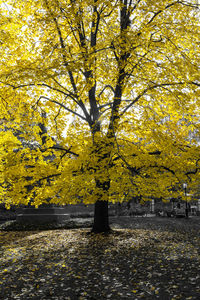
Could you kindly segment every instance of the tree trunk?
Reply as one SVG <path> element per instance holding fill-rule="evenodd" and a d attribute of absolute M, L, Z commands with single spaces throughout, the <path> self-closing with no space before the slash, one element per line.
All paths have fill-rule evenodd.
<path fill-rule="evenodd" d="M 97 136 L 98 131 L 99 132 L 100 128 L 98 128 L 93 134 L 94 145 L 93 156 L 95 153 L 95 158 L 97 158 L 97 162 L 94 166 L 95 172 L 94 177 L 96 185 L 96 189 L 93 193 L 96 201 L 94 211 L 94 221 L 92 231 L 93 232 L 97 233 L 110 231 L 109 223 L 108 210 L 109 193 L 110 185 L 110 180 L 108 171 L 110 162 L 111 150 L 113 146 L 113 141 L 108 142 L 106 139 L 102 139 Z"/>
<path fill-rule="evenodd" d="M 105 201 L 97 200 L 95 204 L 94 215 L 94 222 L 92 230 L 92 232 L 97 233 L 106 232 L 110 231 L 109 223 L 108 208 L 108 201 Z"/>

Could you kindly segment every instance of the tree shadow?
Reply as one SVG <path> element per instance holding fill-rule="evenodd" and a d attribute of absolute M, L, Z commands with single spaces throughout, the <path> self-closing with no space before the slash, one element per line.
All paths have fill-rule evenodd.
<path fill-rule="evenodd" d="M 146 299 L 172 299 L 174 295 L 179 295 L 181 300 L 191 296 L 191 299 L 198 299 L 199 293 L 199 273 L 200 263 L 197 253 L 199 244 L 196 242 L 195 247 L 191 246 L 191 249 L 184 248 L 188 243 L 187 236 L 180 243 L 176 240 L 173 245 L 173 240 L 165 240 L 165 236 L 162 232 L 153 238 L 155 230 L 149 238 L 147 233 L 129 229 L 127 230 L 114 230 L 110 235 L 100 234 L 92 234 L 88 235 L 88 230 L 78 231 L 78 239 L 74 242 L 69 239 L 63 247 L 55 241 L 51 248 L 45 249 L 44 241 L 37 238 L 32 241 L 33 248 L 31 253 L 25 253 L 18 261 L 6 266 L 8 271 L 4 273 L 4 282 L 1 287 L 0 296 L 11 299 L 18 295 L 22 299 L 66 299 L 70 297 L 75 300 L 82 299 L 88 299 L 92 300 L 103 299 L 116 299 L 134 299 L 134 295 Z M 68 239 L 68 230 L 60 232 Z M 76 235 L 75 229 L 71 234 Z M 166 244 L 161 244 L 164 240 Z M 37 247 L 40 242 L 41 247 Z M 44 234 L 48 235 L 48 231 Z"/>

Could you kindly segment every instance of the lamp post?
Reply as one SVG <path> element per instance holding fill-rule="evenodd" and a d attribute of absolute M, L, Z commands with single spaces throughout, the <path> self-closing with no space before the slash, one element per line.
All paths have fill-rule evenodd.
<path fill-rule="evenodd" d="M 188 217 L 188 209 L 187 196 L 187 183 L 183 183 L 183 188 L 185 192 L 185 196 L 186 204 L 185 213 L 187 219 Z"/>

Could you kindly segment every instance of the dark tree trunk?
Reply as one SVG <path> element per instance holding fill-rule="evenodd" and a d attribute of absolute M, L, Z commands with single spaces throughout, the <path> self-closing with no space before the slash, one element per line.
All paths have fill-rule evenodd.
<path fill-rule="evenodd" d="M 108 201 L 105 201 L 97 200 L 95 204 L 94 217 L 94 222 L 92 230 L 92 232 L 97 233 L 106 232 L 110 231 L 109 223 L 108 208 Z"/>
<path fill-rule="evenodd" d="M 97 233 L 106 232 L 110 231 L 109 223 L 108 208 L 110 181 L 108 172 L 110 157 L 110 147 L 113 145 L 103 142 L 100 143 L 99 140 L 96 146 L 96 150 L 95 153 L 98 158 L 98 162 L 97 162 L 95 175 L 96 189 L 94 192 L 96 199 L 94 211 L 94 221 L 93 225 L 92 232 Z"/>

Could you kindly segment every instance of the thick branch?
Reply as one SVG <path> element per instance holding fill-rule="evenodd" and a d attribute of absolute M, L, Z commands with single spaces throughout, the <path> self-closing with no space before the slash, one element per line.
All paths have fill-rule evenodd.
<path fill-rule="evenodd" d="M 127 40 L 127 30 L 128 28 L 131 24 L 130 16 L 130 12 L 127 6 L 127 0 L 121 0 L 121 7 L 122 7 L 120 11 L 120 37 L 123 43 L 120 49 L 120 55 L 116 58 L 118 63 L 118 77 L 116 87 L 115 86 L 114 98 L 111 115 L 107 134 L 110 138 L 115 136 L 115 130 L 118 122 L 119 116 L 119 112 L 122 96 L 124 81 L 124 80 L 126 76 L 125 68 L 127 61 L 127 60 L 130 55 L 130 51 L 125 48 L 124 48 L 123 44 L 126 44 Z"/>

